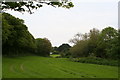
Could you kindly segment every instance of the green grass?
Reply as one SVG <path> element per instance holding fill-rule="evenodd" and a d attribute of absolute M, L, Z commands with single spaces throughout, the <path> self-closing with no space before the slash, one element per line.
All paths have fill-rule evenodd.
<path fill-rule="evenodd" d="M 26 56 L 28 57 L 23 57 L 11 58 L 3 57 L 3 78 L 117 78 L 118 76 L 118 68 L 113 66 L 109 66 L 101 65 L 91 64 L 81 63 L 69 61 L 69 59 L 65 58 L 50 58 L 46 57 L 32 56 Z"/>
<path fill-rule="evenodd" d="M 50 56 L 54 58 L 59 57 L 61 55 L 59 54 L 51 54 Z"/>

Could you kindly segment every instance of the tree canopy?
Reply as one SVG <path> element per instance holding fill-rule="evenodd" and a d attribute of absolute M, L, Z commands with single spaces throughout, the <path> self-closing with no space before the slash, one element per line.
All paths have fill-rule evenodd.
<path fill-rule="evenodd" d="M 72 47 L 68 44 L 64 44 L 60 45 L 57 49 L 57 51 L 62 52 L 66 52 L 68 50 L 70 50 L 68 49 Z"/>
<path fill-rule="evenodd" d="M 3 19 L 2 28 L 2 40 L 3 44 L 2 45 L 3 51 L 3 55 L 11 55 L 9 56 L 16 55 L 22 55 L 27 53 L 31 53 L 36 55 L 45 56 L 49 56 L 52 46 L 50 42 L 47 38 L 41 39 L 43 38 L 37 38 L 36 40 L 28 30 L 27 26 L 25 25 L 23 20 L 15 17 L 7 13 L 3 13 L 2 16 L 3 14 L 2 21 Z"/>
<path fill-rule="evenodd" d="M 81 34 L 76 34 L 74 38 L 69 41 L 75 44 L 74 45 L 70 50 L 71 56 L 74 57 L 87 57 L 91 56 L 103 58 L 112 59 L 118 59 L 119 55 L 119 52 L 118 54 L 120 46 L 118 42 L 120 41 L 118 41 L 119 37 L 119 30 L 117 30 L 111 27 L 107 27 L 105 28 L 101 31 L 98 31 L 100 30 L 93 28 L 92 31 L 91 29 L 89 33 Z"/>
<path fill-rule="evenodd" d="M 101 32 L 98 42 L 96 50 L 96 55 L 98 55 L 98 57 L 111 58 L 117 58 L 118 56 L 118 51 L 117 53 L 118 49 L 117 49 L 119 45 L 118 44 L 118 31 L 115 29 L 111 27 L 106 27 L 108 28 L 103 29 Z"/>
<path fill-rule="evenodd" d="M 63 57 L 68 57 L 70 55 L 69 52 L 69 51 L 71 47 L 69 44 L 65 43 L 64 43 L 58 47 L 53 47 L 53 49 L 52 53 L 55 54 L 60 54 L 62 58 Z"/>
<path fill-rule="evenodd" d="M 45 0 L 41 1 L 43 0 L 37 1 L 31 1 L 27 0 L 29 1 L 19 2 L 7 2 L 3 1 L 1 6 L 0 7 L 2 7 L 2 10 L 8 10 L 8 9 L 21 12 L 25 12 L 26 11 L 30 13 L 30 14 L 34 13 L 32 11 L 33 9 L 37 9 L 42 7 L 45 5 L 43 4 L 49 5 L 55 7 L 61 7 L 69 9 L 69 8 L 74 7 L 73 3 L 68 0 L 60 0 L 62 1 L 56 0 L 57 1 L 53 0 L 48 0 L 50 1 Z"/>
<path fill-rule="evenodd" d="M 52 49 L 52 45 L 50 41 L 46 38 L 38 38 L 35 40 L 37 48 L 36 49 L 36 54 L 42 56 L 49 56 Z"/>
<path fill-rule="evenodd" d="M 11 52 L 11 51 L 15 53 L 22 51 L 34 51 L 35 45 L 34 37 L 30 34 L 28 30 L 26 25 L 24 25 L 24 21 L 18 18 L 16 18 L 13 16 L 7 13 L 3 13 L 2 16 L 2 22 L 3 20 L 2 25 L 2 39 L 3 45 L 2 43 L 3 47 L 3 54 L 7 54 Z"/>

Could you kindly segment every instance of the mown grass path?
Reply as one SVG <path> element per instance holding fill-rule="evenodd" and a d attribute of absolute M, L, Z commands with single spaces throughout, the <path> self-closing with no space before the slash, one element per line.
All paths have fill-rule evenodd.
<path fill-rule="evenodd" d="M 69 61 L 69 59 L 63 58 L 51 58 L 35 56 L 29 56 L 25 57 L 11 58 L 9 58 L 3 57 L 3 78 L 117 78 L 118 76 L 118 67 L 108 66 L 103 65 L 89 64 L 74 62 Z"/>

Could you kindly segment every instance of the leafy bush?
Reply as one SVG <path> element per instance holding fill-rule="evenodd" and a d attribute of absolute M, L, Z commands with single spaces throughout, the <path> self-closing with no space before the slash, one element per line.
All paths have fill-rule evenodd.
<path fill-rule="evenodd" d="M 36 46 L 37 46 L 36 50 L 36 54 L 40 56 L 49 56 L 52 49 L 52 45 L 50 41 L 46 38 L 41 39 L 43 38 L 37 38 L 36 41 Z"/>
<path fill-rule="evenodd" d="M 70 60 L 74 61 L 75 62 L 88 63 L 97 64 L 101 65 L 105 65 L 118 66 L 118 61 L 116 60 L 109 60 L 95 57 L 88 57 L 84 58 L 71 58 Z"/>

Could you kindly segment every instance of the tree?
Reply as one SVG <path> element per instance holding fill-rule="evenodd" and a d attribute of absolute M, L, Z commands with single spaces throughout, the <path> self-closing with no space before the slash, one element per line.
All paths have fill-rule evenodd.
<path fill-rule="evenodd" d="M 3 20 L 2 25 L 2 39 L 3 45 L 2 43 L 3 51 L 3 56 L 4 54 L 7 55 L 18 55 L 25 52 L 34 52 L 36 46 L 35 45 L 35 40 L 34 38 L 29 32 L 26 25 L 25 26 L 24 21 L 18 18 L 16 18 L 13 16 L 7 13 L 3 13 L 2 16 L 2 22 Z"/>
<path fill-rule="evenodd" d="M 71 56 L 75 58 L 78 57 L 85 57 L 89 56 L 88 44 L 88 40 L 84 40 L 86 41 L 82 40 L 80 41 L 70 49 Z"/>
<path fill-rule="evenodd" d="M 74 57 L 85 57 L 89 55 L 88 48 L 88 42 L 89 36 L 86 32 L 85 34 L 78 33 L 76 34 L 75 35 L 73 39 L 70 39 L 70 42 L 74 43 L 74 45 L 70 50 L 71 56 Z"/>
<path fill-rule="evenodd" d="M 114 51 L 116 51 L 115 48 L 115 44 L 117 48 L 118 37 L 118 33 L 116 29 L 115 31 L 115 29 L 111 27 L 108 27 L 106 28 L 101 31 L 99 39 L 96 50 L 96 55 L 97 57 L 108 58 L 114 58 L 112 57 L 117 55 L 116 54 Z"/>
<path fill-rule="evenodd" d="M 76 34 L 74 38 L 72 40 L 73 44 L 74 42 L 75 44 L 70 50 L 71 56 L 74 57 L 87 57 L 91 56 L 103 58 L 110 59 L 118 59 L 118 57 L 120 57 L 118 53 L 120 50 L 119 51 L 120 47 L 120 46 L 118 42 L 119 42 L 120 31 L 118 31 L 115 29 L 111 27 L 107 27 L 105 28 L 100 32 L 99 30 L 98 30 L 94 28 L 91 30 L 90 31 L 87 35 L 87 33 L 83 34 Z"/>
<path fill-rule="evenodd" d="M 74 7 L 73 3 L 67 0 L 55 0 L 57 1 L 53 0 L 51 0 L 47 1 L 49 0 L 45 0 L 41 1 L 43 0 L 35 1 L 28 1 L 30 0 L 23 2 L 5 2 L 3 1 L 1 6 L 0 7 L 2 7 L 2 10 L 6 10 L 10 9 L 15 11 L 24 12 L 26 11 L 30 13 L 30 14 L 34 13 L 30 10 L 37 9 L 43 7 L 44 4 L 49 5 L 55 7 L 59 7 L 68 8 L 68 9 L 72 7 Z"/>
<path fill-rule="evenodd" d="M 42 56 L 49 56 L 52 49 L 52 47 L 51 42 L 46 38 L 41 39 L 43 38 L 37 38 L 36 41 L 36 46 L 37 46 L 36 50 L 36 54 Z"/>
<path fill-rule="evenodd" d="M 3 53 L 2 52 L 2 14 L 0 12 L 0 53 Z M 2 54 L 0 54 L 1 57 Z"/>
<path fill-rule="evenodd" d="M 119 60 L 120 58 L 120 27 L 118 30 L 118 43 L 117 41 L 118 47 L 117 51 L 118 57 Z"/>
<path fill-rule="evenodd" d="M 76 33 L 78 34 L 75 34 L 73 38 L 68 41 L 71 43 L 76 44 L 80 41 L 84 39 L 87 39 L 88 37 L 87 33 L 85 33 L 85 35 L 80 33 Z"/>
<path fill-rule="evenodd" d="M 72 47 L 68 44 L 64 44 L 60 45 L 57 49 L 57 51 L 61 52 L 65 52 L 66 51 L 70 49 L 68 48 Z"/>
<path fill-rule="evenodd" d="M 98 30 L 94 28 L 91 30 L 89 31 L 91 32 L 83 34 L 79 33 L 76 34 L 73 39 L 72 39 L 69 41 L 75 44 L 71 49 L 70 51 L 73 57 L 86 57 L 92 55 L 94 55 L 94 49 L 96 48 L 97 42 L 99 35 L 99 30 Z"/>
<path fill-rule="evenodd" d="M 55 46 L 54 48 L 53 46 L 52 53 L 53 54 L 59 54 L 59 51 L 57 49 L 59 48 Z"/>
<path fill-rule="evenodd" d="M 72 47 L 68 44 L 64 44 L 60 45 L 57 49 L 57 52 L 63 57 L 69 57 L 70 53 L 69 55 L 69 49 Z"/>
<path fill-rule="evenodd" d="M 89 34 L 88 37 L 89 35 L 88 42 L 88 47 L 89 53 L 91 56 L 95 55 L 95 48 L 97 47 L 97 43 L 99 38 L 100 32 L 98 29 L 93 28 L 93 30 L 92 28 L 88 34 Z"/>

